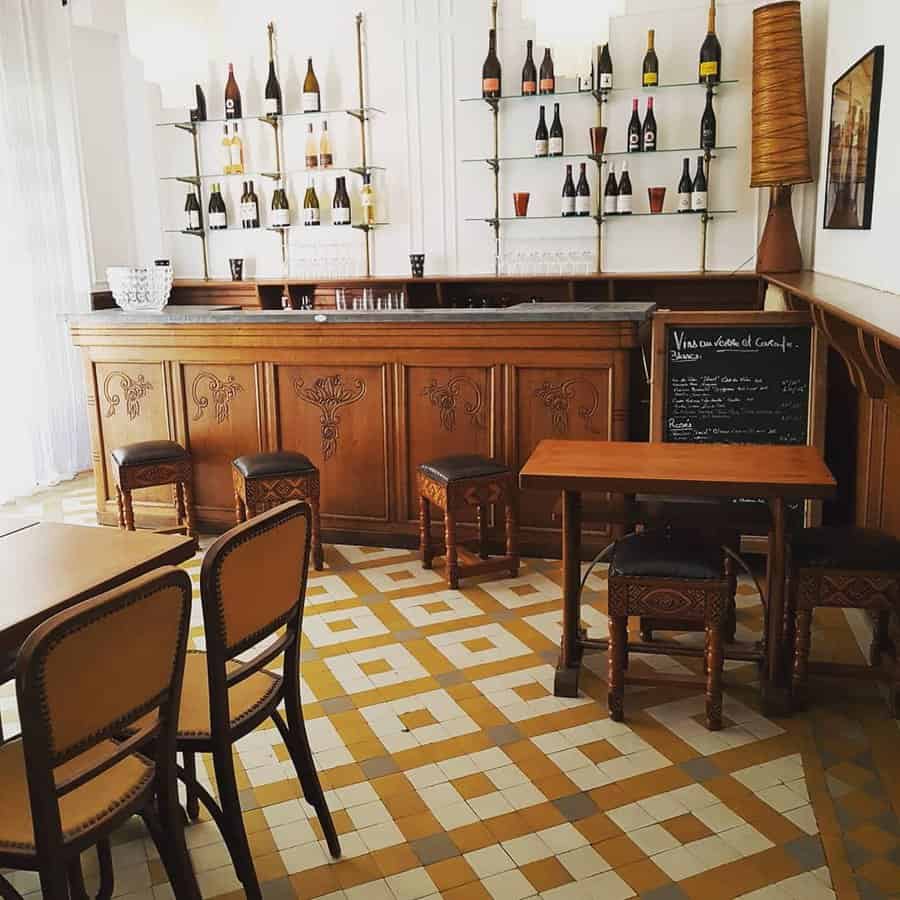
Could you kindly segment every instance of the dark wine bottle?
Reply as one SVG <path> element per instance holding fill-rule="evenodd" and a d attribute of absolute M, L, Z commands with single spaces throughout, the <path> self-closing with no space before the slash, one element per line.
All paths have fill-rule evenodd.
<path fill-rule="evenodd" d="M 615 171 L 614 162 L 609 165 L 609 172 L 604 191 L 603 211 L 604 215 L 615 215 L 617 212 L 617 205 L 618 187 L 615 175 Z"/>
<path fill-rule="evenodd" d="M 274 58 L 274 23 L 268 23 L 269 66 L 268 75 L 264 95 L 264 111 L 267 116 L 282 115 L 282 93 L 276 72 Z"/>
<path fill-rule="evenodd" d="M 613 89 L 613 66 L 608 44 L 609 43 L 605 43 L 600 54 L 598 66 L 598 82 L 597 87 L 602 93 Z"/>
<path fill-rule="evenodd" d="M 554 115 L 549 134 L 549 156 L 563 156 L 563 144 L 564 136 L 559 113 L 560 105 L 558 102 L 554 104 Z"/>
<path fill-rule="evenodd" d="M 562 190 L 561 203 L 561 215 L 564 217 L 574 216 L 576 212 L 576 190 L 572 175 L 572 164 L 566 165 L 566 174 Z"/>
<path fill-rule="evenodd" d="M 189 231 L 194 231 L 202 229 L 201 210 L 195 191 L 191 190 L 187 192 L 185 205 L 184 209 L 185 213 L 185 229 Z"/>
<path fill-rule="evenodd" d="M 640 152 L 642 147 L 642 125 L 638 111 L 638 98 L 633 98 L 632 105 L 632 114 L 627 131 L 627 152 Z"/>
<path fill-rule="evenodd" d="M 631 214 L 633 212 L 632 199 L 632 187 L 627 167 L 627 161 L 623 161 L 622 166 L 622 173 L 619 180 L 616 212 L 621 215 Z"/>
<path fill-rule="evenodd" d="M 213 183 L 208 207 L 209 223 L 210 230 L 223 230 L 227 228 L 227 210 L 224 200 L 221 195 L 219 183 Z"/>
<path fill-rule="evenodd" d="M 678 186 L 678 202 L 677 211 L 680 213 L 687 213 L 691 212 L 693 183 L 690 173 L 690 159 L 686 156 L 683 160 L 683 171 Z"/>
<path fill-rule="evenodd" d="M 242 109 L 241 94 L 234 75 L 233 64 L 228 63 L 228 77 L 225 90 L 225 118 L 229 119 L 242 118 Z"/>
<path fill-rule="evenodd" d="M 693 212 L 706 212 L 708 203 L 708 184 L 704 168 L 704 156 L 698 156 L 697 161 L 697 171 L 692 186 L 692 190 L 691 207 Z"/>
<path fill-rule="evenodd" d="M 482 71 L 482 93 L 484 98 L 499 98 L 501 94 L 501 66 L 496 50 L 496 31 L 492 28 L 489 32 L 489 47 Z"/>
<path fill-rule="evenodd" d="M 535 134 L 535 151 L 534 155 L 537 157 L 546 157 L 549 153 L 549 135 L 545 118 L 545 105 L 539 106 L 539 120 Z"/>
<path fill-rule="evenodd" d="M 651 28 L 648 32 L 648 47 L 643 61 L 642 74 L 642 85 L 645 87 L 652 87 L 659 84 L 659 65 L 657 55 L 655 49 L 655 31 Z"/>
<path fill-rule="evenodd" d="M 582 216 L 586 216 L 590 215 L 590 188 L 586 172 L 586 163 L 580 163 L 580 176 L 576 187 L 575 210 L 577 215 Z"/>
<path fill-rule="evenodd" d="M 715 148 L 717 127 L 716 118 L 713 106 L 713 93 L 711 89 L 707 91 L 706 105 L 701 118 L 700 131 L 700 148 L 704 150 L 709 150 Z"/>
<path fill-rule="evenodd" d="M 248 206 L 248 210 L 250 215 L 249 222 L 249 228 L 260 228 L 259 199 L 254 188 L 254 184 L 251 179 L 249 183 Z"/>
<path fill-rule="evenodd" d="M 700 50 L 698 74 L 698 82 L 710 85 L 718 84 L 721 79 L 721 46 L 716 33 L 716 15 L 715 0 L 710 0 L 710 4 L 707 33 L 701 46 Z"/>
<path fill-rule="evenodd" d="M 308 57 L 308 63 L 307 72 L 304 79 L 302 89 L 302 112 L 321 112 L 321 97 L 319 83 L 314 71 L 311 57 Z"/>
<path fill-rule="evenodd" d="M 542 94 L 551 94 L 555 93 L 555 82 L 554 67 L 551 55 L 551 51 L 549 47 L 545 49 L 545 53 L 540 68 L 539 92 Z"/>
<path fill-rule="evenodd" d="M 205 96 L 200 84 L 195 84 L 196 107 L 190 111 L 190 122 L 207 121 L 207 109 Z"/>
<path fill-rule="evenodd" d="M 529 39 L 526 44 L 526 57 L 522 72 L 521 92 L 525 97 L 537 94 L 537 71 L 533 56 L 533 41 Z"/>
<path fill-rule="evenodd" d="M 332 206 L 332 224 L 337 225 L 351 225 L 351 212 L 350 199 L 346 187 L 346 176 L 337 176 L 335 190 Z"/>
<path fill-rule="evenodd" d="M 242 184 L 242 192 L 239 205 L 239 216 L 241 223 L 241 227 L 245 229 L 249 227 L 249 214 L 248 203 L 249 191 L 248 182 L 244 181 Z"/>
<path fill-rule="evenodd" d="M 657 141 L 658 137 L 657 126 L 654 110 L 654 99 L 652 96 L 647 99 L 647 108 L 642 127 L 642 133 L 641 142 L 643 152 L 653 152 L 657 150 Z"/>

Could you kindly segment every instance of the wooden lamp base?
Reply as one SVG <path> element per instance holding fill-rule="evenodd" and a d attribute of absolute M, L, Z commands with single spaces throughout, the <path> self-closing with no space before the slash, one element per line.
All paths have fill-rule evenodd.
<path fill-rule="evenodd" d="M 779 185 L 770 187 L 770 206 L 762 238 L 758 249 L 756 271 L 760 273 L 773 273 L 794 272 L 802 269 L 802 256 L 793 216 L 791 200 L 792 185 Z"/>

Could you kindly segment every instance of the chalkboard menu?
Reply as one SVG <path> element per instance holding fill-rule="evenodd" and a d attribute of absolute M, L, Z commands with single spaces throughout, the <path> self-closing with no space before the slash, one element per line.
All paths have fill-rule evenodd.
<path fill-rule="evenodd" d="M 807 444 L 809 417 L 811 330 L 809 325 L 744 325 L 728 326 L 667 323 L 665 331 L 665 368 L 663 440 L 669 442 Z"/>

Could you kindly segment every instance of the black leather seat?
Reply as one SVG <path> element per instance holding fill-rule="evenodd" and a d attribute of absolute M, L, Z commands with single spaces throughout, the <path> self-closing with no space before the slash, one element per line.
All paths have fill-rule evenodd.
<path fill-rule="evenodd" d="M 683 579 L 721 579 L 723 575 L 723 553 L 719 545 L 693 532 L 680 530 L 653 530 L 629 535 L 616 542 L 609 568 L 609 575 Z"/>
<path fill-rule="evenodd" d="M 509 473 L 510 469 L 506 465 L 475 454 L 448 456 L 419 465 L 419 471 L 427 477 L 445 484 L 457 481 Z"/>
<path fill-rule="evenodd" d="M 121 467 L 167 461 L 181 460 L 189 457 L 188 453 L 181 445 L 176 442 L 165 440 L 155 440 L 132 443 L 115 449 L 111 452 L 112 459 Z"/>
<path fill-rule="evenodd" d="M 314 471 L 315 467 L 308 457 L 298 452 L 288 451 L 279 451 L 244 455 L 234 460 L 233 464 L 245 478 L 252 478 L 295 475 Z"/>
<path fill-rule="evenodd" d="M 900 540 L 891 536 L 875 530 L 856 527 L 817 527 L 802 530 L 791 538 L 790 549 L 793 566 L 801 568 L 819 568 L 843 570 L 900 571 Z"/>

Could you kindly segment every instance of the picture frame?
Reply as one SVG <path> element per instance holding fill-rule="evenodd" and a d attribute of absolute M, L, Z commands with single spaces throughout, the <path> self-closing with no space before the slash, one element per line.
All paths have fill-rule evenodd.
<path fill-rule="evenodd" d="M 854 230 L 867 230 L 871 228 L 884 57 L 884 45 L 876 45 L 833 82 L 830 115 L 830 125 L 826 165 L 826 183 L 823 227 L 827 229 Z"/>

